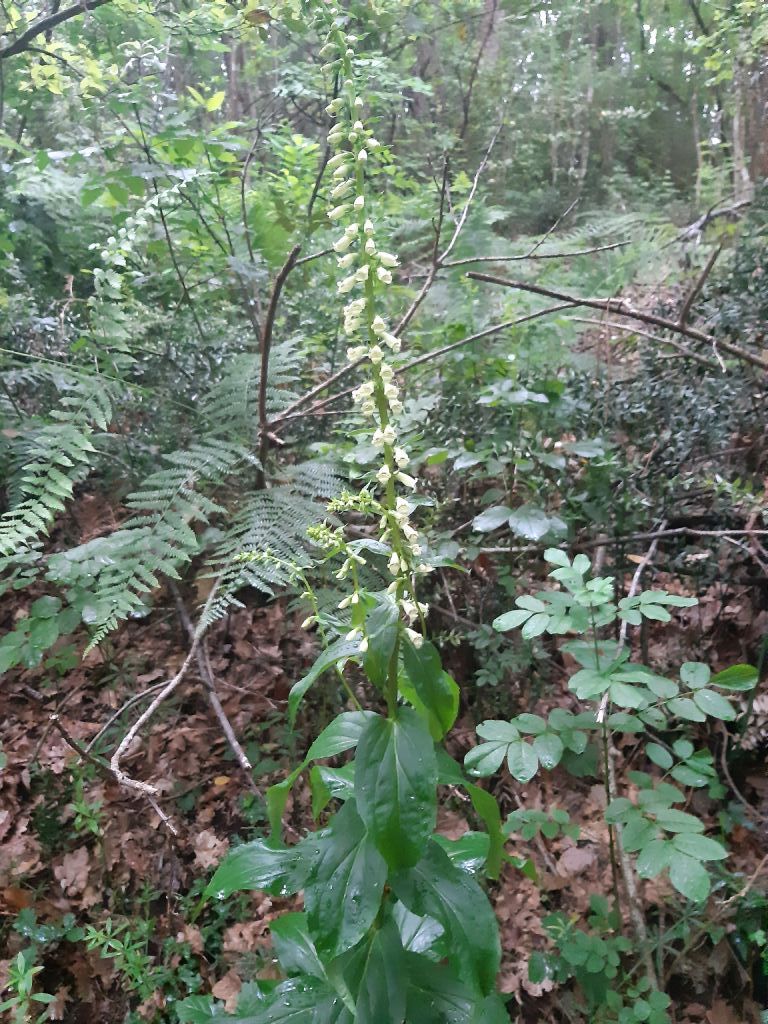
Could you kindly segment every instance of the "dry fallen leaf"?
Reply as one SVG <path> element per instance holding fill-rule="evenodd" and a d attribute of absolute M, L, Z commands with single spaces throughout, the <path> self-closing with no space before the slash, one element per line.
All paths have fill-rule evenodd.
<path fill-rule="evenodd" d="M 212 987 L 212 994 L 215 998 L 224 1000 L 225 1008 L 229 1013 L 236 1009 L 237 1001 L 242 984 L 242 981 L 234 969 L 231 970 Z"/>
<path fill-rule="evenodd" d="M 54 865 L 54 873 L 63 891 L 69 895 L 78 894 L 84 891 L 88 880 L 90 856 L 87 847 L 82 846 L 70 853 L 65 854 L 60 865 Z"/>
<path fill-rule="evenodd" d="M 196 835 L 193 843 L 195 850 L 195 864 L 202 869 L 209 869 L 217 865 L 226 852 L 229 846 L 228 840 L 218 838 L 212 830 L 206 829 Z"/>

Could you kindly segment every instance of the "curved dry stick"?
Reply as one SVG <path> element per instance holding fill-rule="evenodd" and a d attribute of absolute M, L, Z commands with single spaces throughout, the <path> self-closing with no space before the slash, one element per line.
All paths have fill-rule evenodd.
<path fill-rule="evenodd" d="M 151 703 L 133 724 L 121 741 L 110 760 L 110 767 L 117 781 L 126 788 L 137 791 L 154 800 L 159 791 L 155 786 L 130 777 L 122 770 L 120 762 L 133 740 L 146 723 L 182 682 L 194 658 L 203 635 L 203 628 L 198 624 L 188 653 L 179 671 L 163 687 Z M 220 580 L 216 580 L 206 601 L 201 614 L 202 623 L 213 602 Z"/>
<path fill-rule="evenodd" d="M 232 725 L 223 708 L 216 689 L 215 677 L 211 666 L 206 644 L 203 642 L 197 646 L 195 653 L 199 674 L 204 684 L 209 701 L 231 750 L 239 764 L 250 788 L 256 795 L 262 795 L 253 779 L 253 768 L 246 754 L 236 736 Z M 177 586 L 172 580 L 170 587 L 181 623 L 190 640 L 194 643 L 195 629 Z"/>
<path fill-rule="evenodd" d="M 258 405 L 259 437 L 259 479 L 263 487 L 264 475 L 264 467 L 269 447 L 269 425 L 267 411 L 267 398 L 269 362 L 274 324 L 281 293 L 286 280 L 296 263 L 301 246 L 297 244 L 292 249 L 274 282 L 260 340 L 260 371 Z"/>
<path fill-rule="evenodd" d="M 735 357 L 768 372 L 768 360 L 723 339 L 719 339 L 702 331 L 656 315 L 639 311 L 620 298 L 606 300 L 581 297 L 532 283 L 506 279 L 478 272 L 469 272 L 466 277 L 473 279 L 572 303 L 573 305 L 596 309 L 619 315 L 658 327 L 722 349 Z"/>

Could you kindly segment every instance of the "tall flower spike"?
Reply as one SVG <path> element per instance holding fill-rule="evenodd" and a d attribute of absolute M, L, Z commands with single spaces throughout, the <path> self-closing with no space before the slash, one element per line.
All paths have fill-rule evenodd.
<path fill-rule="evenodd" d="M 415 489 L 417 480 L 403 471 L 411 461 L 393 422 L 403 409 L 394 368 L 384 360 L 385 351 L 399 352 L 402 342 L 390 330 L 380 307 L 382 291 L 394 280 L 392 272 L 399 264 L 396 254 L 378 249 L 368 186 L 380 147 L 364 120 L 365 103 L 356 84 L 355 35 L 343 28 L 347 20 L 332 3 L 323 6 L 327 38 L 323 51 L 339 71 L 342 82 L 340 94 L 326 108 L 335 122 L 329 133 L 329 143 L 336 151 L 329 161 L 334 183 L 329 193 L 329 220 L 345 225 L 343 234 L 333 245 L 340 270 L 350 272 L 337 281 L 337 292 L 351 295 L 344 309 L 343 330 L 361 340 L 347 349 L 348 360 L 362 365 L 363 379 L 353 391 L 354 404 L 362 416 L 369 419 L 372 448 L 379 454 L 379 464 L 372 471 L 368 488 L 359 494 L 360 502 L 371 501 L 370 487 L 381 494 L 375 506 L 380 519 L 381 540 L 391 548 L 387 567 L 394 578 L 388 589 L 400 607 L 402 627 L 411 634 L 417 619 L 422 618 L 427 609 L 416 600 L 412 581 L 425 569 L 418 533 L 410 522 L 411 504 L 397 492 L 399 488 Z M 346 577 L 355 559 L 350 553 L 342 571 Z M 340 607 L 353 607 L 345 601 Z"/>

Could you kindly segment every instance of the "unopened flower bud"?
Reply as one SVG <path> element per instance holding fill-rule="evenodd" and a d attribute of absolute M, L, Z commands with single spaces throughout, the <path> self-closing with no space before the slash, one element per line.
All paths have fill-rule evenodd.
<path fill-rule="evenodd" d="M 352 290 L 357 282 L 356 275 L 350 275 L 337 283 L 337 291 L 341 294 L 345 294 Z"/>
<path fill-rule="evenodd" d="M 353 237 L 345 233 L 340 239 L 333 243 L 333 248 L 335 252 L 340 253 L 344 252 L 349 249 L 352 244 Z"/>
<path fill-rule="evenodd" d="M 348 195 L 353 190 L 354 182 L 348 179 L 338 184 L 331 190 L 330 195 L 333 200 L 341 199 Z"/>
<path fill-rule="evenodd" d="M 328 220 L 334 221 L 344 216 L 350 209 L 350 204 L 342 204 L 331 209 L 327 214 Z"/>

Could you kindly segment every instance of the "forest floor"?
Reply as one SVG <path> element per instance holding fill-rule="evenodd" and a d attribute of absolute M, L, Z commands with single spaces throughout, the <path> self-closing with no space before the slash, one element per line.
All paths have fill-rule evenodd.
<path fill-rule="evenodd" d="M 270 972 L 268 924 L 287 902 L 249 893 L 228 908 L 206 908 L 194 924 L 190 912 L 201 887 L 228 849 L 233 835 L 247 840 L 266 827 L 262 794 L 304 752 L 308 739 L 338 710 L 333 685 L 319 686 L 295 733 L 287 732 L 284 709 L 289 687 L 311 662 L 316 645 L 313 635 L 299 628 L 300 614 L 281 600 L 237 610 L 213 628 L 207 639 L 210 662 L 223 708 L 254 767 L 255 786 L 236 762 L 194 669 L 127 754 L 124 765 L 132 775 L 155 782 L 178 835 L 173 836 L 146 802 L 120 788 L 111 776 L 75 752 L 100 737 L 94 750 L 108 756 L 144 704 L 135 700 L 175 674 L 187 654 L 188 640 L 170 593 L 160 593 L 148 618 L 133 620 L 76 667 L 59 675 L 43 667 L 14 674 L 6 683 L 2 747 L 7 763 L 0 776 L 0 912 L 4 917 L 0 988 L 11 958 L 33 938 L 46 939 L 40 928 L 73 914 L 77 924 L 103 929 L 106 922 L 152 921 L 152 932 L 139 932 L 135 944 L 163 967 L 148 988 L 126 983 L 127 953 L 104 958 L 101 950 L 51 931 L 38 986 L 56 996 L 48 1015 L 52 1021 L 116 1023 L 138 1007 L 138 1019 L 155 1020 L 167 998 L 188 994 L 168 987 L 166 974 L 183 967 L 232 1008 L 243 980 Z M 547 980 L 538 986 L 527 979 L 529 953 L 548 945 L 541 919 L 561 906 L 586 915 L 591 894 L 611 894 L 611 871 L 607 828 L 601 817 L 606 795 L 598 778 L 575 779 L 558 769 L 524 786 L 504 778 L 493 786 L 505 814 L 519 807 L 563 808 L 584 824 L 579 839 L 510 840 L 509 853 L 532 858 L 536 881 L 509 865 L 492 890 L 505 948 L 500 984 L 521 1007 L 524 1022 L 583 1020 Z M 753 637 L 768 632 L 768 612 L 755 609 L 749 587 L 717 583 L 669 626 L 646 637 L 651 663 L 662 667 L 692 656 L 718 667 L 741 660 Z M 739 1024 L 760 1019 L 751 980 L 728 938 L 733 925 L 723 913 L 723 935 L 690 937 L 691 952 L 673 966 L 667 981 L 679 1024 Z M 508 708 L 541 712 L 555 705 L 569 706 L 567 655 L 552 659 L 561 683 L 538 697 L 523 678 L 481 690 L 471 689 L 472 659 L 460 645 L 447 654 L 449 666 L 472 699 L 465 704 L 450 741 L 451 753 L 460 759 L 471 745 L 475 722 L 491 716 L 501 697 Z M 729 870 L 759 890 L 767 880 L 752 877 L 766 852 L 764 824 L 768 813 L 768 774 L 752 759 L 735 782 L 753 808 L 730 835 Z M 438 828 L 451 838 L 476 825 L 456 793 L 445 791 Z M 86 497 L 74 508 L 82 539 L 88 539 L 115 510 Z M 308 788 L 298 784 L 286 816 L 289 829 L 312 828 Z M 667 883 L 643 882 L 645 914 L 651 919 L 663 918 Z M 471 609 L 488 573 L 467 576 L 460 607 Z M 0 607 L 6 626 L 26 610 L 11 594 Z M 715 816 L 718 806 L 700 790 L 695 794 L 696 813 Z M 683 593 L 675 578 L 658 572 L 652 582 Z M 618 755 L 627 768 L 636 752 L 630 736 Z M 717 759 L 722 753 L 722 739 L 714 735 L 709 740 Z M 60 714 L 61 728 L 50 721 L 54 710 Z"/>

